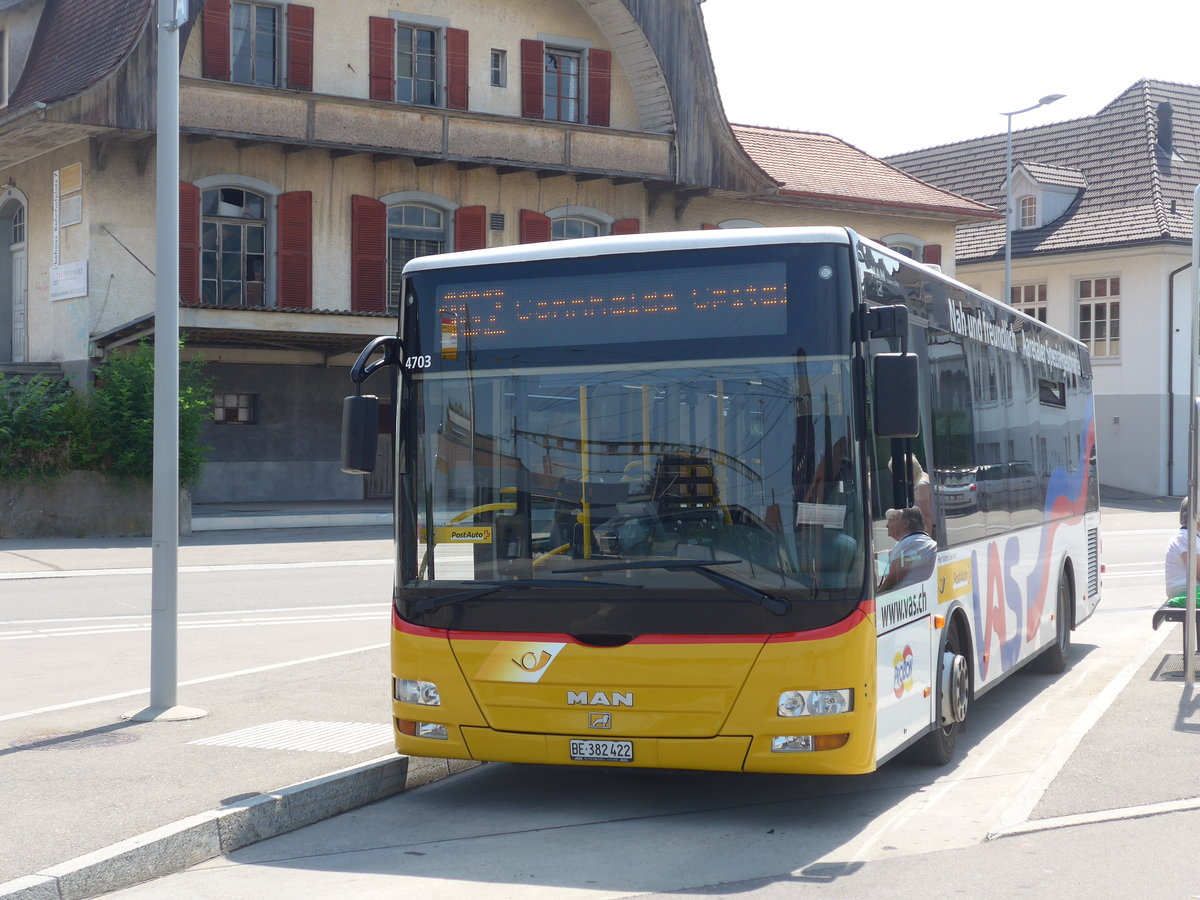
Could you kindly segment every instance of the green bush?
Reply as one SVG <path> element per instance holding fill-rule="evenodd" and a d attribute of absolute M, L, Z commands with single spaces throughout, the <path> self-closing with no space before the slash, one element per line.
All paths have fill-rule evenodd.
<path fill-rule="evenodd" d="M 151 480 L 153 469 L 153 425 L 154 351 L 152 346 L 143 341 L 131 352 L 112 355 L 96 372 L 96 387 L 90 399 L 90 446 L 100 465 L 117 476 Z M 199 439 L 203 424 L 210 419 L 212 399 L 211 380 L 204 377 L 202 361 L 194 360 L 181 364 L 179 378 L 179 478 L 181 484 L 191 486 L 198 481 L 207 447 L 200 446 Z"/>
<path fill-rule="evenodd" d="M 72 422 L 80 405 L 66 380 L 53 380 L 38 376 L 24 382 L 0 376 L 0 478 L 8 480 L 41 479 L 69 468 L 72 440 Z"/>
<path fill-rule="evenodd" d="M 143 341 L 132 352 L 116 353 L 97 369 L 94 390 L 87 396 L 76 395 L 66 382 L 35 378 L 24 384 L 0 378 L 0 477 L 17 480 L 48 477 L 69 467 L 110 472 L 119 477 L 151 481 L 153 469 L 153 412 L 154 348 Z M 179 478 L 182 485 L 192 486 L 198 481 L 207 447 L 201 446 L 199 439 L 204 423 L 211 417 L 212 381 L 203 375 L 203 361 L 195 360 L 180 365 Z"/>

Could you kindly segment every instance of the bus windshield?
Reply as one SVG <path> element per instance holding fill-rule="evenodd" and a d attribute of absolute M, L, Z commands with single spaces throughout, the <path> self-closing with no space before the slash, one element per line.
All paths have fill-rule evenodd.
<path fill-rule="evenodd" d="M 850 339 L 851 298 L 847 248 L 817 244 L 653 255 L 653 272 L 636 255 L 417 272 L 410 276 L 405 330 L 406 364 L 401 421 L 399 615 L 418 624 L 467 630 L 566 633 L 602 642 L 627 640 L 641 634 L 747 634 L 791 632 L 827 625 L 847 617 L 863 597 L 865 548 Z"/>

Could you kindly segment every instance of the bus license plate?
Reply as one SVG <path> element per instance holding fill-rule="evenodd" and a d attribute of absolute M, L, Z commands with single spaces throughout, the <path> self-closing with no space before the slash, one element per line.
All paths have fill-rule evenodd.
<path fill-rule="evenodd" d="M 570 758 L 575 761 L 629 762 L 633 761 L 633 746 L 632 741 L 619 740 L 595 740 L 573 739 L 570 743 Z"/>

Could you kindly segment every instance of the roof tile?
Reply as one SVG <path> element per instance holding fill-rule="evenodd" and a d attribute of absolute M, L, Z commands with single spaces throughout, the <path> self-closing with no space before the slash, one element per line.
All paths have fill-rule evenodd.
<path fill-rule="evenodd" d="M 1063 216 L 1039 229 L 1016 231 L 1013 236 L 1013 256 L 1038 252 L 1057 252 L 1168 240 L 1178 242 L 1191 241 L 1191 196 L 1200 176 L 1200 87 L 1145 79 L 1134 84 L 1095 115 L 1013 132 L 1013 159 L 1041 180 L 1082 187 L 1080 195 Z M 1003 210 L 1005 199 L 1006 133 L 889 156 L 887 161 L 921 179 Z M 1004 253 L 1004 223 L 959 225 L 957 253 L 958 262 L 986 260 Z M 1158 147 L 1158 107 L 1168 101 L 1173 107 L 1173 155 Z M 1069 182 L 1081 176 L 1079 185 Z"/>
<path fill-rule="evenodd" d="M 910 209 L 919 209 L 952 214 L 967 219 L 993 218 L 1000 214 L 988 206 L 927 183 L 859 150 L 846 142 L 830 135 L 753 126 L 732 125 L 735 135 L 754 161 L 781 184 L 781 194 Z"/>
<path fill-rule="evenodd" d="M 9 98 L 9 108 L 16 110 L 39 102 L 51 104 L 77 96 L 112 72 L 130 52 L 148 21 L 155 0 L 56 0 L 46 4 L 29 57 L 20 79 Z"/>

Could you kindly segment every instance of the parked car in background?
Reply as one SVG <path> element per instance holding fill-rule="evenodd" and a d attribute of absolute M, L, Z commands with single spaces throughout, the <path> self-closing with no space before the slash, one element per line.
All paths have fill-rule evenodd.
<path fill-rule="evenodd" d="M 934 491 L 939 507 L 945 515 L 959 514 L 969 512 L 978 508 L 977 468 L 973 467 L 935 470 Z"/>
<path fill-rule="evenodd" d="M 1013 511 L 1037 504 L 1038 500 L 1039 479 L 1031 463 L 1027 461 L 1012 461 L 1007 463 L 982 466 L 978 468 L 976 482 L 979 508 L 983 510 L 1002 510 Z"/>

